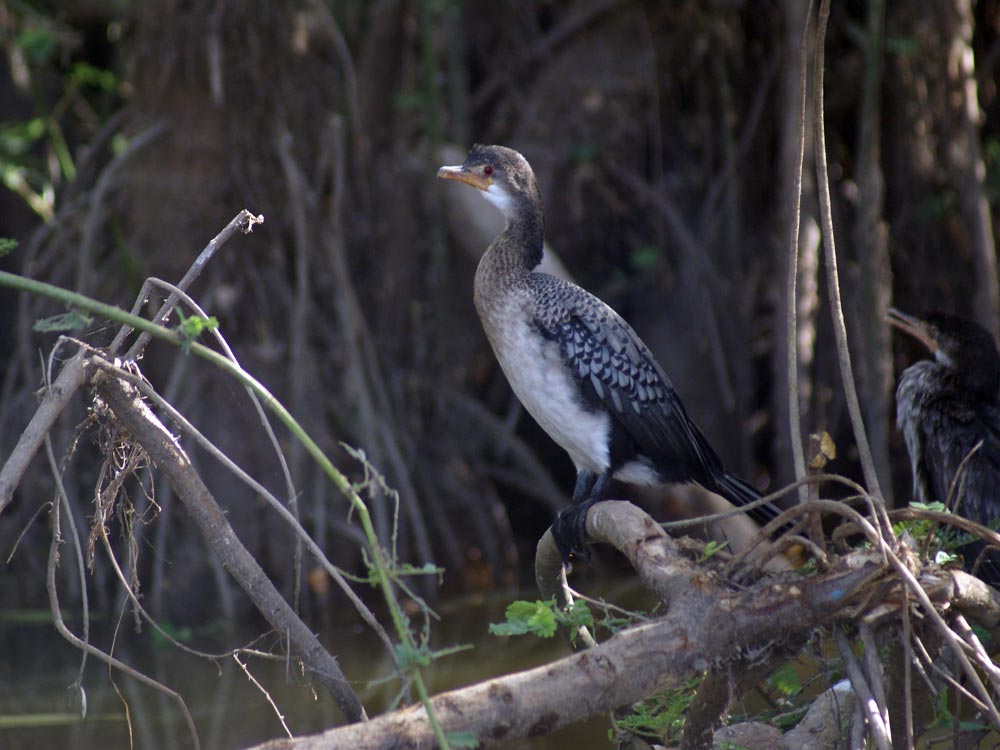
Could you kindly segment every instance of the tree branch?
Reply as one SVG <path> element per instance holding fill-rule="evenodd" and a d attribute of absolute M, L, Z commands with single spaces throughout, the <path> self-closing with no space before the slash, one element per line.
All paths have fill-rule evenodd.
<path fill-rule="evenodd" d="M 55 381 L 46 391 L 41 404 L 20 436 L 13 452 L 0 470 L 0 514 L 11 501 L 13 493 L 47 433 L 72 396 L 84 382 L 85 372 L 82 354 L 78 354 L 63 367 Z M 243 209 L 216 237 L 212 239 L 177 286 L 182 290 L 186 289 L 200 273 L 215 252 L 239 229 L 245 233 L 251 231 L 254 224 L 264 220 Z M 172 295 L 164 303 L 154 320 L 158 324 L 164 320 L 177 302 L 177 297 Z M 112 344 L 112 351 L 116 351 L 132 329 L 124 325 Z M 144 347 L 146 338 L 141 336 L 130 351 L 132 357 Z M 140 295 L 137 305 L 141 305 L 144 295 Z"/>
<path fill-rule="evenodd" d="M 880 562 L 858 562 L 804 582 L 801 578 L 769 579 L 734 593 L 685 557 L 653 519 L 628 502 L 610 501 L 598 504 L 588 513 L 587 526 L 589 537 L 613 544 L 628 557 L 645 583 L 668 599 L 669 607 L 664 617 L 627 629 L 597 647 L 552 663 L 439 695 L 430 702 L 445 732 L 468 732 L 474 734 L 479 747 L 491 747 L 550 732 L 591 715 L 635 703 L 658 690 L 676 687 L 709 668 L 740 661 L 750 655 L 759 660 L 771 649 L 826 622 L 845 616 L 884 569 Z M 367 723 L 341 727 L 307 737 L 274 740 L 258 746 L 254 750 L 329 750 L 333 748 L 376 750 L 403 747 L 420 750 L 437 746 L 423 706 L 403 709 L 379 717 Z M 548 586 L 559 584 L 561 565 L 556 554 L 556 571 L 535 569 Z"/>
<path fill-rule="evenodd" d="M 336 661 L 285 601 L 253 557 L 238 538 L 206 486 L 170 433 L 139 397 L 138 391 L 131 385 L 100 370 L 93 377 L 97 392 L 119 422 L 149 455 L 185 506 L 207 542 L 261 613 L 277 632 L 287 635 L 291 649 L 331 694 L 349 721 L 359 721 L 366 718 L 364 709 Z"/>

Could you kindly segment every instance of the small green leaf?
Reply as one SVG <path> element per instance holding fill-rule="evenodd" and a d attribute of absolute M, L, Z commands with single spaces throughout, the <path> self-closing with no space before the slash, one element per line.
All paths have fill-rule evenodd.
<path fill-rule="evenodd" d="M 768 681 L 777 691 L 787 698 L 795 696 L 801 691 L 802 687 L 798 674 L 792 665 L 786 663 L 772 674 Z"/>
<path fill-rule="evenodd" d="M 910 503 L 910 507 L 920 510 L 939 512 L 950 512 L 943 502 L 939 502 L 923 503 L 914 501 Z"/>
<path fill-rule="evenodd" d="M 189 316 L 185 316 L 181 310 L 177 307 L 176 311 L 179 321 L 175 329 L 183 339 L 181 346 L 186 353 L 190 350 L 190 346 L 204 331 L 218 328 L 218 321 L 214 316 L 208 317 L 204 317 L 196 315 Z"/>
<path fill-rule="evenodd" d="M 78 82 L 98 88 L 107 92 L 114 92 L 118 82 L 116 76 L 110 71 L 97 67 L 85 62 L 77 62 L 72 67 L 70 73 L 70 77 Z"/>
<path fill-rule="evenodd" d="M 421 566 L 415 566 L 409 563 L 403 563 L 398 567 L 397 572 L 400 575 L 440 575 L 444 573 L 445 569 L 432 563 L 426 563 Z"/>
<path fill-rule="evenodd" d="M 958 555 L 952 553 L 945 550 L 939 550 L 935 553 L 934 562 L 938 565 L 944 566 L 953 563 L 957 562 L 959 558 Z"/>
<path fill-rule="evenodd" d="M 568 612 L 563 615 L 568 618 L 569 622 L 574 631 L 580 627 L 586 627 L 589 629 L 593 629 L 595 621 L 591 610 L 583 600 L 578 599 L 574 601 L 572 606 Z"/>
<path fill-rule="evenodd" d="M 531 633 L 544 638 L 552 637 L 556 631 L 556 617 L 553 611 L 551 602 L 537 601 L 533 603 L 524 600 L 514 602 L 507 607 L 506 612 L 507 621 L 503 623 L 490 624 L 489 631 L 492 635 L 502 636 L 519 635 Z"/>
<path fill-rule="evenodd" d="M 432 657 L 428 648 L 424 645 L 414 648 L 399 643 L 396 647 L 396 652 L 397 662 L 400 668 L 404 673 L 409 672 L 419 667 L 425 667 L 430 665 Z"/>
<path fill-rule="evenodd" d="M 709 559 L 728 545 L 728 541 L 720 543 L 714 540 L 710 540 L 705 546 L 700 560 L 703 562 Z"/>
<path fill-rule="evenodd" d="M 11 238 L 0 238 L 0 258 L 8 255 L 18 247 L 18 241 Z"/>
<path fill-rule="evenodd" d="M 630 713 L 615 720 L 616 727 L 629 733 L 661 742 L 665 739 L 669 740 L 678 735 L 684 724 L 685 714 L 695 694 L 700 678 L 696 677 L 688 681 L 683 687 L 658 693 L 646 700 L 633 705 Z"/>
<path fill-rule="evenodd" d="M 70 310 L 70 311 L 36 321 L 33 326 L 33 330 L 37 332 L 48 332 L 77 331 L 85 329 L 93 323 L 93 318 L 85 312 L 77 310 Z"/>

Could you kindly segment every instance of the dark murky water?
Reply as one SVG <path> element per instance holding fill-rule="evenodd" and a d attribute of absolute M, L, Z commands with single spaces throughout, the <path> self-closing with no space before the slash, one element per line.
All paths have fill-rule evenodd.
<path fill-rule="evenodd" d="M 89 657 L 84 678 L 88 716 L 80 721 L 78 705 L 70 707 L 70 688 L 79 673 L 80 654 L 47 625 L 11 625 L 0 622 L 0 746 L 3 750 L 129 748 L 164 750 L 192 747 L 192 740 L 176 701 Z M 114 655 L 180 693 L 194 719 L 203 748 L 209 750 L 239 748 L 286 735 L 274 707 L 231 658 L 214 663 L 157 643 L 149 628 L 135 636 L 128 621 L 122 625 Z M 516 596 L 512 593 L 481 601 L 470 600 L 441 607 L 442 621 L 433 625 L 432 648 L 439 649 L 459 644 L 471 644 L 474 649 L 437 660 L 425 674 L 433 693 L 538 665 L 571 653 L 564 637 L 542 640 L 534 637 L 496 638 L 488 635 L 488 623 L 502 620 L 505 605 Z M 252 676 L 266 688 L 293 735 L 314 733 L 343 722 L 331 698 L 311 686 L 285 662 L 246 658 Z M 375 637 L 360 627 L 344 627 L 321 635 L 324 643 L 339 659 L 347 677 L 363 681 L 354 686 L 371 716 L 378 713 L 395 698 L 400 683 L 392 678 L 389 658 Z M 509 746 L 534 750 L 607 746 L 607 718 L 598 717 L 545 738 Z M 32 726 L 9 728 L 4 721 L 41 714 L 51 714 L 47 722 L 32 720 Z M 273 636 L 256 644 L 259 650 L 278 650 Z M 246 633 L 242 639 L 226 638 L 226 644 L 249 642 L 257 633 Z M 199 649 L 221 651 L 224 646 L 200 641 Z M 104 624 L 94 628 L 106 639 L 111 628 Z"/>

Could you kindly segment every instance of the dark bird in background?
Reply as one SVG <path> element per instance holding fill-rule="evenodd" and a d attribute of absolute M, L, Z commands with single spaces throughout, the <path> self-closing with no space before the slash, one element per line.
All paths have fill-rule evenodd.
<path fill-rule="evenodd" d="M 586 556 L 586 515 L 592 504 L 606 497 L 612 477 L 632 484 L 695 483 L 741 506 L 761 498 L 757 490 L 726 471 L 716 453 L 689 416 L 666 374 L 631 327 L 604 302 L 572 283 L 535 270 L 543 257 L 543 207 L 533 170 L 521 154 L 506 147 L 475 145 L 462 165 L 441 167 L 437 177 L 471 184 L 506 217 L 506 227 L 482 256 L 475 278 L 474 301 L 488 338 L 507 379 L 526 410 L 575 463 L 577 477 L 571 505 L 558 514 L 552 533 L 565 561 L 571 553 Z M 755 520 L 766 523 L 779 513 L 774 506 L 763 505 L 748 511 Z"/>
<path fill-rule="evenodd" d="M 900 377 L 896 393 L 898 426 L 903 435 L 912 467 L 914 494 L 921 503 L 951 502 L 953 512 L 985 526 L 996 526 L 1000 513 L 1000 354 L 990 333 L 973 321 L 938 312 L 929 314 L 922 320 L 890 308 L 887 318 L 892 325 L 916 338 L 930 350 L 934 358 L 919 361 L 904 370 Z M 993 586 L 1000 587 L 1000 551 L 990 550 L 977 574 Z M 984 548 L 984 543 L 974 542 L 960 548 L 967 566 L 972 566 Z"/>

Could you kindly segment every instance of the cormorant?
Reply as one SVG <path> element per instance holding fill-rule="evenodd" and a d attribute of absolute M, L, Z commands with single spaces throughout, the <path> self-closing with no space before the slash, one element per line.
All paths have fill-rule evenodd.
<path fill-rule="evenodd" d="M 904 437 L 912 468 L 914 494 L 921 503 L 952 502 L 958 514 L 983 525 L 995 527 L 1000 514 L 1000 354 L 990 333 L 974 321 L 939 312 L 930 313 L 922 320 L 890 308 L 887 318 L 891 324 L 922 342 L 933 353 L 934 360 L 921 360 L 904 370 L 900 377 L 896 393 L 898 426 Z M 979 572 L 980 578 L 1000 588 L 1000 552 L 992 550 L 986 554 Z M 974 542 L 961 548 L 967 567 L 972 566 L 984 548 L 984 542 Z"/>
<path fill-rule="evenodd" d="M 571 553 L 586 556 L 586 514 L 593 503 L 605 498 L 612 477 L 634 484 L 695 483 L 741 506 L 761 498 L 751 485 L 727 472 L 712 447 L 689 416 L 666 374 L 632 328 L 603 301 L 572 283 L 534 270 L 543 256 L 543 208 L 534 173 L 523 155 L 507 147 L 474 145 L 463 165 L 441 167 L 437 177 L 463 182 L 474 187 L 505 216 L 506 226 L 482 256 L 475 277 L 474 302 L 491 346 L 516 396 L 541 427 L 568 453 L 578 471 L 571 505 L 559 513 L 551 531 L 565 561 Z M 781 511 L 766 504 L 748 511 L 759 522 L 768 522 Z"/>

